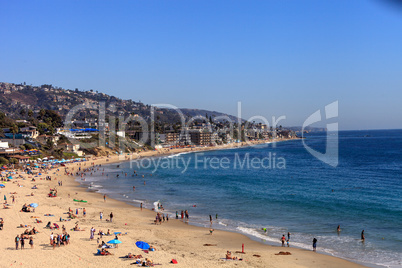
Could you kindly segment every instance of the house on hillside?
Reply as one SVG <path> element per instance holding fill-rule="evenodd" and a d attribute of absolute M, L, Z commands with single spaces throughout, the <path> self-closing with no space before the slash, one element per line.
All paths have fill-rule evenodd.
<path fill-rule="evenodd" d="M 38 132 L 36 127 L 32 126 L 28 126 L 30 127 L 25 127 L 20 129 L 20 133 L 21 133 L 23 137 L 30 139 L 35 139 L 39 136 L 39 132 Z"/>
<path fill-rule="evenodd" d="M 65 152 L 69 152 L 77 154 L 78 156 L 82 156 L 84 155 L 83 151 L 79 150 L 80 149 L 80 145 L 79 144 L 63 143 L 58 145 L 59 148 L 63 148 L 64 153 Z"/>
<path fill-rule="evenodd" d="M 37 141 L 43 144 L 46 144 L 48 139 L 49 139 L 54 143 L 52 144 L 57 145 L 57 141 L 59 140 L 59 136 L 53 135 L 54 136 L 50 135 L 41 135 L 36 138 Z"/>

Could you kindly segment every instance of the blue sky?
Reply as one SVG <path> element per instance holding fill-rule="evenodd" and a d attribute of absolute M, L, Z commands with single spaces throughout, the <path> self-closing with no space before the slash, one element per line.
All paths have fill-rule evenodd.
<path fill-rule="evenodd" d="M 166 103 L 181 107 L 207 109 L 237 114 L 237 102 L 242 101 L 242 118 L 260 115 L 267 117 L 285 115 L 287 119 L 280 123 L 288 126 L 301 125 L 310 114 L 334 101 L 339 100 L 339 125 L 341 129 L 367 129 L 402 128 L 402 6 L 390 4 L 390 0 L 348 0 L 240 1 L 69 1 L 0 1 L 0 81 L 37 85 L 48 83 L 65 88 L 85 90 L 93 89 L 127 99 L 140 100 L 146 104 Z"/>

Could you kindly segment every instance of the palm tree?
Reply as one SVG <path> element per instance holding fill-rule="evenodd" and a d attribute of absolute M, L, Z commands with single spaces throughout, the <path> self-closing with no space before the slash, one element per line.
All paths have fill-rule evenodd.
<path fill-rule="evenodd" d="M 13 134 L 13 156 L 15 153 L 15 134 L 19 132 L 18 126 L 15 124 L 13 124 L 10 129 L 10 130 Z"/>

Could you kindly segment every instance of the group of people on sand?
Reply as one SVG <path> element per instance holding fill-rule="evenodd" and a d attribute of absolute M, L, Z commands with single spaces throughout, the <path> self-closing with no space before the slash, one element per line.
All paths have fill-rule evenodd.
<path fill-rule="evenodd" d="M 25 240 L 26 240 L 30 241 L 28 242 L 32 249 L 34 245 L 33 241 L 33 237 L 28 235 L 22 234 L 20 235 L 22 236 L 18 235 L 15 238 L 15 242 L 16 250 L 18 250 L 20 248 L 22 251 L 25 247 Z"/>
<path fill-rule="evenodd" d="M 165 222 L 165 219 L 167 223 L 169 221 L 169 217 L 167 213 L 165 218 L 165 214 L 160 214 L 162 213 L 157 212 L 155 220 L 155 224 L 162 224 L 162 222 Z"/>
<path fill-rule="evenodd" d="M 24 204 L 22 207 L 21 212 L 31 212 L 30 208 L 26 205 L 28 204 Z"/>
<path fill-rule="evenodd" d="M 55 249 L 56 245 L 59 247 L 62 245 L 68 245 L 70 240 L 70 236 L 67 232 L 63 231 L 62 234 L 53 234 L 53 232 L 51 233 L 50 238 L 50 245 L 54 247 L 52 248 Z"/>
<path fill-rule="evenodd" d="M 128 253 L 124 258 L 135 259 L 135 262 L 130 264 L 137 264 L 141 266 L 145 266 L 148 267 L 156 265 L 157 264 L 154 264 L 152 260 L 148 258 L 142 259 L 144 258 L 141 254 L 137 255 L 134 255 L 130 253 Z M 155 251 L 155 248 L 152 246 L 150 246 L 149 251 Z"/>
<path fill-rule="evenodd" d="M 231 251 L 227 251 L 225 259 L 226 258 L 228 260 L 237 260 L 241 261 L 244 259 L 240 258 L 236 257 L 237 256 L 232 256 L 232 255 Z"/>

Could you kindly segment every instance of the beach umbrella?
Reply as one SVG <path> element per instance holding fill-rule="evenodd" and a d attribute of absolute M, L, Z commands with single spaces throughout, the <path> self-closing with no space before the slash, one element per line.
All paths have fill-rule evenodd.
<path fill-rule="evenodd" d="M 122 243 L 120 240 L 114 239 L 109 241 L 106 243 L 113 244 L 118 244 Z"/>
<path fill-rule="evenodd" d="M 14 177 L 11 176 L 7 177 L 7 179 L 14 179 L 12 178 Z"/>
<path fill-rule="evenodd" d="M 115 235 L 120 234 L 122 233 L 120 232 L 114 232 Z"/>
<path fill-rule="evenodd" d="M 141 241 L 137 241 L 136 244 L 137 247 L 141 249 L 146 250 L 150 248 L 149 244 L 145 242 Z"/>
<path fill-rule="evenodd" d="M 5 185 L 4 184 L 0 184 L 0 187 L 5 187 Z"/>
<path fill-rule="evenodd" d="M 31 207 L 35 208 L 39 206 L 38 205 L 37 203 L 31 203 L 30 206 Z"/>

